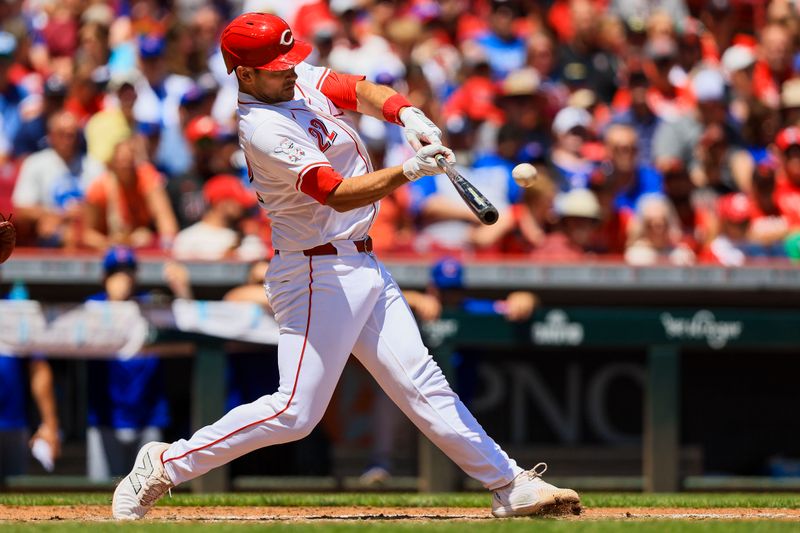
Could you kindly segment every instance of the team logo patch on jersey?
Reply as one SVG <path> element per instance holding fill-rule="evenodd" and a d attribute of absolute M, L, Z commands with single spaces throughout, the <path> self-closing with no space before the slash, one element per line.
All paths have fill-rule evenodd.
<path fill-rule="evenodd" d="M 284 138 L 281 142 L 279 146 L 274 149 L 275 154 L 285 154 L 288 158 L 290 162 L 295 163 L 305 156 L 305 152 L 298 146 L 296 146 L 294 142 L 289 139 Z"/>

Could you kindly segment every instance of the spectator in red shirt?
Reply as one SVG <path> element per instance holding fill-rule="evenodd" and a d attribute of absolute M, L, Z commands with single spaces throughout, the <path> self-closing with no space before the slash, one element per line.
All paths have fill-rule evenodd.
<path fill-rule="evenodd" d="M 737 12 L 735 4 L 745 4 L 737 0 L 703 0 L 699 1 L 695 0 L 695 5 L 694 12 L 700 12 L 698 16 L 703 25 L 707 28 L 707 32 L 711 37 L 710 42 L 705 45 L 708 49 L 724 50 L 729 47 L 735 33 L 737 24 Z"/>
<path fill-rule="evenodd" d="M 780 102 L 779 89 L 782 83 L 792 77 L 792 57 L 793 53 L 792 36 L 785 26 L 778 24 L 769 24 L 762 29 L 760 37 L 759 59 L 755 66 L 753 81 L 756 97 L 773 107 L 778 107 Z"/>
<path fill-rule="evenodd" d="M 657 116 L 663 119 L 673 119 L 689 113 L 694 107 L 694 101 L 687 86 L 675 86 L 670 79 L 670 73 L 678 60 L 678 44 L 670 37 L 662 35 L 649 40 L 646 44 L 644 51 L 646 61 L 642 65 L 649 82 L 648 99 L 649 104 Z M 622 96 L 618 95 L 615 99 L 615 105 L 622 103 Z"/>
<path fill-rule="evenodd" d="M 696 188 L 692 182 L 688 171 L 683 161 L 678 158 L 662 158 L 657 163 L 657 167 L 662 176 L 664 193 L 672 204 L 675 210 L 682 233 L 691 244 L 692 248 L 696 250 L 698 243 L 706 243 L 713 228 L 709 227 L 713 222 L 708 214 L 708 210 L 704 210 L 697 206 L 693 198 Z"/>
<path fill-rule="evenodd" d="M 520 253 L 529 252 L 543 243 L 547 236 L 546 231 L 555 224 L 554 201 L 559 191 L 551 179 L 547 170 L 543 165 L 536 165 L 538 171 L 537 178 L 532 185 L 523 191 L 523 201 L 513 207 L 514 218 L 516 226 L 504 241 L 503 251 L 510 253 Z"/>
<path fill-rule="evenodd" d="M 767 246 L 782 242 L 789 232 L 789 224 L 787 218 L 782 214 L 778 205 L 778 196 L 776 185 L 777 162 L 769 160 L 757 166 L 754 172 L 752 193 L 753 213 L 749 234 L 753 241 L 762 245 Z"/>
<path fill-rule="evenodd" d="M 498 92 L 495 83 L 491 80 L 489 65 L 485 60 L 481 59 L 474 66 L 471 73 L 464 83 L 455 91 L 445 103 L 442 109 L 446 129 L 450 137 L 450 146 L 455 150 L 472 149 L 476 130 L 486 121 L 499 125 L 506 121 L 503 113 L 495 104 L 495 98 Z"/>
<path fill-rule="evenodd" d="M 779 151 L 781 159 L 781 169 L 778 174 L 776 182 L 776 198 L 781 214 L 786 217 L 791 230 L 800 230 L 800 128 L 793 126 L 780 131 L 775 140 L 775 144 Z"/>
<path fill-rule="evenodd" d="M 110 78 L 108 69 L 104 67 L 99 67 L 92 70 L 85 68 L 79 67 L 78 72 L 71 82 L 71 89 L 65 103 L 65 109 L 70 112 L 79 120 L 82 125 L 86 124 L 90 117 L 102 109 L 105 96 L 104 89 Z"/>
<path fill-rule="evenodd" d="M 626 244 L 628 227 L 633 216 L 632 212 L 627 209 L 618 209 L 615 203 L 616 194 L 612 185 L 606 182 L 591 183 L 591 189 L 595 194 L 600 206 L 600 222 L 593 234 L 591 248 L 595 253 L 620 255 L 624 253 Z"/>

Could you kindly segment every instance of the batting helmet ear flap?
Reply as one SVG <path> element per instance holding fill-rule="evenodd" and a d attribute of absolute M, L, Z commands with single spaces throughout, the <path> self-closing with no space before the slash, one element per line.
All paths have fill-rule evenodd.
<path fill-rule="evenodd" d="M 226 26 L 222 33 L 220 46 L 227 71 L 229 75 L 238 66 L 246 66 L 264 70 L 277 71 L 290 69 L 302 61 L 310 54 L 312 47 L 307 43 L 295 39 L 289 26 L 283 19 L 274 15 L 262 13 L 246 13 L 237 17 Z"/>

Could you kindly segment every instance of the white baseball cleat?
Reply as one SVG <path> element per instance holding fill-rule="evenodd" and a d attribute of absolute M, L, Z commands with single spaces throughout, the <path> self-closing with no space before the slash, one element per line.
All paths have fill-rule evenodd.
<path fill-rule="evenodd" d="M 553 514 L 580 513 L 580 497 L 574 490 L 558 488 L 544 481 L 541 477 L 547 469 L 546 463 L 538 463 L 533 469 L 522 472 L 509 484 L 493 492 L 492 515 L 499 518 L 540 514 Z"/>
<path fill-rule="evenodd" d="M 161 456 L 170 445 L 162 442 L 152 442 L 143 446 L 138 453 L 132 470 L 129 475 L 122 479 L 115 489 L 112 502 L 112 514 L 114 519 L 121 520 L 137 520 L 143 518 L 155 503 L 159 499 L 174 486 L 167 473 L 162 462 Z"/>

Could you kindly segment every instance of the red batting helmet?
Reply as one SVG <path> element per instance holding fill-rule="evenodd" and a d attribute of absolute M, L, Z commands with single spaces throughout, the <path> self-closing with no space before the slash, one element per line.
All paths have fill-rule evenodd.
<path fill-rule="evenodd" d="M 295 66 L 307 57 L 312 49 L 308 43 L 295 40 L 287 22 L 274 15 L 262 13 L 245 13 L 232 20 L 223 31 L 221 38 L 221 51 L 229 74 L 238 66 L 244 66 L 271 71 L 287 70 Z"/>

